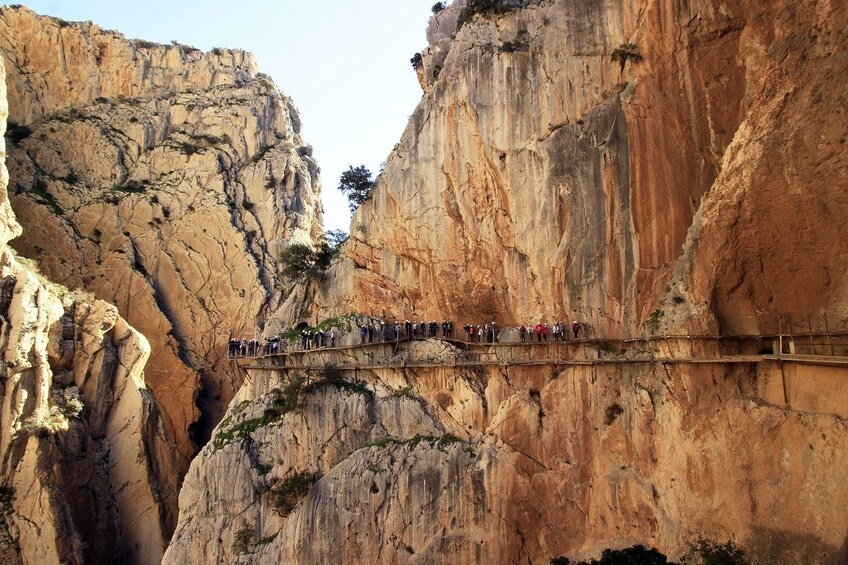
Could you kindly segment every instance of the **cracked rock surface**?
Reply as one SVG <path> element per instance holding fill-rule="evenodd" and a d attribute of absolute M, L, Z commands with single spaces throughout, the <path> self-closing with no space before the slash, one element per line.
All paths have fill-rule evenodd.
<path fill-rule="evenodd" d="M 149 339 L 152 354 L 144 375 L 177 446 L 181 469 L 185 470 L 198 442 L 204 442 L 240 383 L 226 369 L 226 342 L 232 330 L 237 337 L 257 335 L 267 309 L 277 304 L 277 255 L 290 241 L 313 242 L 322 230 L 316 165 L 300 133 L 300 120 L 292 102 L 257 68 L 251 54 L 222 48 L 204 54 L 190 47 L 130 40 L 89 23 L 67 23 L 18 7 L 0 11 L 0 53 L 7 59 L 11 132 L 9 139 L 10 199 L 25 233 L 12 244 L 23 255 L 36 258 L 46 276 L 71 288 L 83 288 L 116 305 L 122 316 Z"/>
<path fill-rule="evenodd" d="M 388 318 L 494 320 L 501 326 L 555 319 L 578 319 L 597 336 L 630 336 L 641 333 L 652 312 L 661 311 L 668 333 L 777 332 L 763 313 L 812 313 L 827 310 L 834 325 L 848 326 L 848 272 L 842 259 L 848 252 L 848 241 L 840 232 L 848 217 L 844 194 L 846 162 L 845 92 L 848 6 L 843 2 L 610 0 L 560 0 L 507 3 L 523 8 L 476 16 L 457 30 L 457 19 L 467 2 L 457 0 L 431 18 L 419 73 L 425 93 L 369 198 L 355 213 L 343 258 L 308 302 L 307 315 L 318 321 L 348 311 Z"/>
<path fill-rule="evenodd" d="M 678 560 L 688 550 L 687 544 L 695 539 L 734 540 L 758 563 L 838 563 L 844 557 L 846 470 L 839 462 L 848 448 L 848 427 L 840 416 L 788 410 L 763 401 L 756 366 L 676 366 L 673 377 L 661 363 L 626 365 L 462 368 L 446 367 L 361 370 L 345 375 L 362 382 L 314 385 L 320 374 L 305 382 L 297 403 L 280 413 L 291 382 L 283 373 L 254 369 L 209 443 L 194 460 L 180 494 L 180 522 L 162 563 L 179 564 L 191 559 L 209 563 L 546 563 L 559 555 L 579 559 L 597 557 L 603 548 L 649 544 Z M 309 473 L 311 484 L 282 512 L 280 488 L 296 473 Z"/>
<path fill-rule="evenodd" d="M 83 292 L 73 292 L 42 277 L 28 260 L 18 257 L 6 244 L 21 233 L 6 197 L 5 142 L 0 140 L 0 337 L 0 562 L 12 564 L 47 563 L 91 564 L 109 563 L 158 564 L 176 523 L 178 464 L 175 448 L 155 402 L 144 381 L 144 366 L 151 352 L 147 340 L 118 314 L 117 308 Z M 0 59 L 0 132 L 5 132 L 7 112 L 4 63 Z"/>

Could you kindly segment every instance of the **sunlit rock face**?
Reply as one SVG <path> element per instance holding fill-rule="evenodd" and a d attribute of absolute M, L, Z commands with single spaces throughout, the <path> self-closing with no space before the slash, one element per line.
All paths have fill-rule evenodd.
<path fill-rule="evenodd" d="M 3 354 L 0 363 L 0 478 L 2 482 L 0 560 L 4 563 L 123 563 L 158 564 L 176 523 L 177 488 L 179 473 L 176 451 L 157 406 L 144 381 L 144 367 L 151 350 L 147 340 L 118 314 L 117 308 L 83 292 L 71 292 L 39 275 L 29 260 L 16 257 L 6 243 L 22 233 L 8 204 L 5 143 L 0 137 L 0 348 Z M 4 62 L 0 58 L 0 132 L 6 131 L 6 76 Z"/>
<path fill-rule="evenodd" d="M 419 75 L 427 91 L 388 160 L 373 195 L 355 214 L 343 260 L 329 273 L 305 312 L 315 320 L 350 311 L 389 317 L 449 318 L 514 324 L 545 319 L 579 318 L 597 335 L 631 335 L 643 331 L 643 323 L 659 308 L 668 327 L 683 332 L 758 331 L 762 312 L 829 310 L 845 321 L 846 239 L 837 234 L 848 215 L 844 198 L 834 197 L 845 185 L 845 91 L 837 86 L 843 80 L 846 8 L 841 2 L 752 2 L 611 0 L 534 2 L 500 15 L 477 15 L 457 30 L 457 17 L 466 2 L 458 1 L 432 17 Z"/>
<path fill-rule="evenodd" d="M 753 563 L 840 563 L 844 560 L 848 469 L 839 462 L 848 445 L 846 421 L 834 414 L 795 411 L 770 403 L 762 393 L 767 371 L 757 365 L 676 365 L 671 379 L 668 365 L 657 363 L 516 367 L 446 367 L 358 370 L 359 385 L 305 386 L 295 398 L 290 381 L 277 372 L 253 370 L 212 439 L 193 462 L 181 491 L 179 523 L 162 563 L 330 563 L 546 563 L 561 555 L 580 560 L 598 556 L 603 549 L 645 544 L 679 560 L 696 540 L 732 541 L 746 550 Z M 290 478 L 302 472 L 312 476 L 304 489 L 294 488 Z M 370 362 L 368 351 L 354 351 L 360 363 Z M 437 354 L 440 349 L 424 347 L 420 354 Z"/>
<path fill-rule="evenodd" d="M 23 7 L 0 11 L 0 50 L 7 61 L 11 131 L 9 137 L 10 199 L 25 233 L 12 244 L 24 255 L 37 258 L 45 275 L 68 286 L 84 288 L 117 306 L 122 316 L 149 339 L 152 352 L 145 376 L 176 443 L 183 472 L 195 448 L 221 416 L 239 381 L 226 368 L 225 345 L 231 331 L 240 336 L 256 335 L 267 309 L 277 304 L 277 254 L 290 240 L 311 243 L 322 231 L 316 165 L 300 134 L 300 119 L 292 104 L 256 66 L 251 54 L 222 48 L 205 54 L 189 47 L 130 40 L 89 23 L 73 24 L 37 15 Z"/>

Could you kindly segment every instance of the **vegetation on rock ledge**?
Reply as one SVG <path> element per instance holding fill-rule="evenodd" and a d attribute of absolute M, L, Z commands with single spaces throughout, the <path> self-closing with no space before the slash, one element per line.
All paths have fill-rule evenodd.
<path fill-rule="evenodd" d="M 470 21 L 478 14 L 501 14 L 516 10 L 524 6 L 523 4 L 514 0 L 469 0 L 460 13 L 457 20 L 457 32 L 466 23 Z"/>
<path fill-rule="evenodd" d="M 270 490 L 270 496 L 272 505 L 279 514 L 284 517 L 288 516 L 296 507 L 299 502 L 308 494 L 311 487 L 315 482 L 316 478 L 314 474 L 305 471 L 298 473 L 292 474 L 276 482 Z"/>
<path fill-rule="evenodd" d="M 291 283 L 301 283 L 320 278 L 330 265 L 332 261 L 338 254 L 342 245 L 348 240 L 348 234 L 340 230 L 329 230 L 316 248 L 302 243 L 294 243 L 285 248 L 280 255 L 280 261 L 283 267 L 281 273 L 284 278 Z"/>

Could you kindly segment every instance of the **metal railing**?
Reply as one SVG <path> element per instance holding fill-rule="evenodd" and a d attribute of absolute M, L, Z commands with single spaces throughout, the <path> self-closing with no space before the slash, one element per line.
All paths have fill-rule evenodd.
<path fill-rule="evenodd" d="M 724 320 L 722 324 L 727 330 L 726 335 L 647 335 L 611 339 L 597 336 L 597 332 L 588 324 L 581 326 L 583 336 L 576 340 L 567 332 L 556 340 L 550 333 L 547 340 L 521 341 L 515 328 L 500 329 L 495 343 L 473 339 L 436 337 L 456 348 L 453 353 L 436 356 L 428 352 L 409 351 L 410 344 L 432 338 L 421 336 L 407 337 L 402 334 L 396 339 L 366 339 L 364 343 L 352 343 L 349 334 L 347 344 L 334 346 L 318 342 L 287 342 L 259 344 L 256 340 L 246 348 L 229 349 L 229 358 L 277 358 L 285 364 L 287 358 L 333 352 L 340 354 L 363 349 L 377 351 L 367 359 L 370 364 L 409 363 L 453 364 L 508 363 L 585 358 L 614 358 L 625 354 L 655 358 L 662 356 L 678 358 L 694 358 L 748 355 L 815 355 L 837 357 L 848 356 L 848 329 L 844 318 L 834 328 L 827 314 L 822 312 L 816 315 L 783 313 Z M 747 331 L 754 327 L 773 331 Z"/>

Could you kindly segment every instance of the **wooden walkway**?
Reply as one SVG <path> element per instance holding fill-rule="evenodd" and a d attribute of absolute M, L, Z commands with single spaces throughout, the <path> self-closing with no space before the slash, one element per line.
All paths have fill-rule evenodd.
<path fill-rule="evenodd" d="M 740 337 L 724 338 L 712 336 L 663 336 L 654 338 L 608 340 L 604 339 L 584 339 L 556 342 L 508 342 L 484 343 L 442 338 L 418 338 L 302 350 L 292 350 L 252 357 L 233 357 L 229 358 L 241 369 L 254 370 L 303 370 L 331 364 L 340 370 L 365 370 L 416 368 L 538 366 L 542 365 L 565 366 L 620 364 L 664 364 L 669 365 L 692 364 L 737 364 L 770 361 L 833 366 L 848 366 L 848 357 L 842 356 L 783 354 L 720 353 L 722 339 L 739 341 Z M 410 358 L 409 346 L 414 342 L 438 341 L 454 347 L 459 351 L 426 358 Z M 622 358 L 621 349 L 653 344 L 654 350 L 636 351 L 644 355 Z M 708 345 L 720 354 L 701 357 L 695 353 L 698 345 Z M 360 363 L 352 363 L 349 358 L 363 352 L 373 358 Z M 746 336 L 749 341 L 767 342 L 774 341 L 774 336 Z M 659 345 L 681 354 L 659 356 Z M 516 348 L 527 352 L 527 359 L 515 358 Z M 373 359 L 375 351 L 385 359 L 379 362 Z M 328 358 L 335 358 L 336 363 L 331 363 Z"/>

